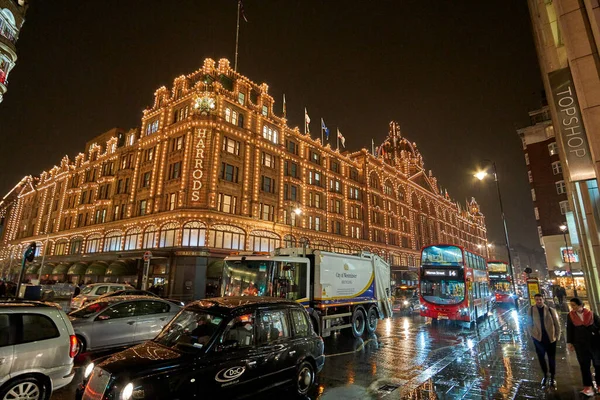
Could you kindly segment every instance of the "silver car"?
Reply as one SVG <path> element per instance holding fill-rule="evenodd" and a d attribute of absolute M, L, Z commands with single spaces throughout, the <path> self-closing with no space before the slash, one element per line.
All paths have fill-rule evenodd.
<path fill-rule="evenodd" d="M 40 302 L 17 300 L 0 301 L 0 399 L 20 399 L 47 400 L 53 391 L 69 384 L 72 380 L 75 373 L 73 369 L 74 357 L 77 351 L 77 341 L 72 327 L 65 313 L 53 305 Z"/>
<path fill-rule="evenodd" d="M 84 286 L 79 295 L 72 298 L 70 306 L 71 310 L 76 310 L 92 302 L 105 295 L 116 291 L 134 289 L 132 286 L 121 283 L 95 283 Z"/>
<path fill-rule="evenodd" d="M 150 298 L 146 296 L 117 296 L 100 299 L 68 314 L 73 326 L 79 344 L 78 353 L 134 345 L 154 338 L 169 321 L 180 311 L 180 307 L 170 302 L 157 298 Z"/>

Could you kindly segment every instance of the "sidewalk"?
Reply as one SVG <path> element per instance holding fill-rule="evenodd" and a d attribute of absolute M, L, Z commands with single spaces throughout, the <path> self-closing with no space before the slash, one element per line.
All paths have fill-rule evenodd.
<path fill-rule="evenodd" d="M 515 311 L 504 326 L 478 342 L 465 352 L 463 357 L 458 358 L 416 389 L 402 392 L 400 398 L 405 399 L 542 399 L 564 400 L 581 398 L 578 392 L 582 389 L 579 367 L 574 354 L 567 351 L 564 331 L 557 347 L 557 391 L 542 390 L 540 386 L 542 376 L 532 340 L 525 330 L 525 307 L 518 315 Z M 562 326 L 566 328 L 566 312 L 560 312 Z"/>

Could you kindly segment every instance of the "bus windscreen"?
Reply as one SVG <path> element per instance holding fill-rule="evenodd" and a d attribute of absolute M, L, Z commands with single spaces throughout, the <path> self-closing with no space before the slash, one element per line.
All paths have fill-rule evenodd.
<path fill-rule="evenodd" d="M 493 273 L 507 273 L 508 271 L 508 267 L 506 263 L 502 263 L 498 262 L 497 263 L 491 262 L 493 263 L 488 263 L 488 272 Z"/>
<path fill-rule="evenodd" d="M 447 245 L 449 246 L 430 246 L 423 249 L 422 254 L 422 265 L 433 266 L 461 266 L 463 263 L 463 258 L 462 251 L 459 247 Z"/>

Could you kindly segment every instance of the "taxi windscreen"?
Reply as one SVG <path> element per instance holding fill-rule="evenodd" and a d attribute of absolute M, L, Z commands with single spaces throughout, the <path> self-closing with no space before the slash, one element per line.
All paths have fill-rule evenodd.
<path fill-rule="evenodd" d="M 167 325 L 155 339 L 155 342 L 171 348 L 176 348 L 187 351 L 199 350 L 206 346 L 218 331 L 224 317 L 211 314 L 205 311 L 201 310 L 188 309 L 181 312 Z"/>

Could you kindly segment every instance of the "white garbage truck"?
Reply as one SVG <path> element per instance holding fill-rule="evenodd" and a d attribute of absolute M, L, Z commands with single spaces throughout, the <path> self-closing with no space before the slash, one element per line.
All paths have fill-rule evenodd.
<path fill-rule="evenodd" d="M 375 330 L 379 319 L 387 318 L 392 316 L 391 302 L 390 265 L 377 255 L 366 252 L 355 255 L 343 254 L 303 248 L 280 248 L 269 254 L 237 255 L 228 256 L 224 261 L 221 289 L 222 296 L 266 296 L 283 298 L 296 301 L 304 305 L 309 313 L 315 330 L 320 335 L 327 338 L 333 331 L 344 330 L 356 337 L 372 334 Z"/>

